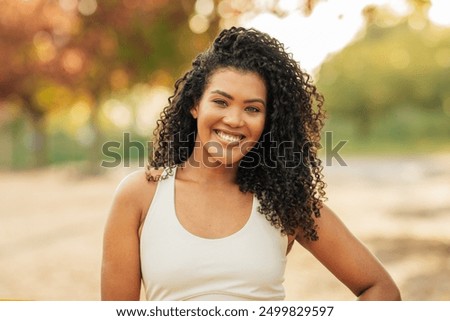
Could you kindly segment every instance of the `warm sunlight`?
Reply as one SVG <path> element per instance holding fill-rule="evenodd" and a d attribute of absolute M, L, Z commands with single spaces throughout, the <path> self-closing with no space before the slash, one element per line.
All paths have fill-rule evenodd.
<path fill-rule="evenodd" d="M 412 10 L 405 0 L 360 0 L 356 1 L 340 0 L 332 0 L 319 2 L 310 16 L 306 17 L 293 9 L 290 1 L 284 0 L 280 4 L 283 9 L 292 11 L 287 17 L 279 18 L 272 14 L 260 14 L 243 24 L 248 27 L 253 27 L 269 33 L 279 39 L 293 52 L 294 56 L 301 64 L 304 69 L 312 73 L 319 67 L 329 54 L 339 51 L 358 36 L 364 24 L 362 10 L 369 5 L 384 6 L 396 15 L 402 16 L 407 14 Z M 446 9 L 450 4 L 445 0 L 433 0 L 428 16 L 433 23 L 450 26 L 450 19 Z"/>

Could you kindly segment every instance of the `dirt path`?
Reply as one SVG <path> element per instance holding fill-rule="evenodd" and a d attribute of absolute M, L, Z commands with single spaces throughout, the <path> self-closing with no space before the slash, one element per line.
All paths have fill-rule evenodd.
<path fill-rule="evenodd" d="M 0 172 L 0 298 L 43 300 L 98 300 L 102 233 L 112 195 L 115 188 L 128 169 L 111 170 L 106 175 L 86 178 L 81 176 L 72 168 L 55 168 L 39 171 L 16 173 Z M 346 158 L 348 166 L 326 166 L 325 170 L 328 186 L 328 205 L 333 208 L 350 228 L 382 261 L 398 283 L 405 300 L 450 300 L 450 154 L 430 157 L 374 158 Z M 288 300 L 353 300 L 353 295 L 309 254 L 297 246 L 289 256 L 285 282 Z"/>

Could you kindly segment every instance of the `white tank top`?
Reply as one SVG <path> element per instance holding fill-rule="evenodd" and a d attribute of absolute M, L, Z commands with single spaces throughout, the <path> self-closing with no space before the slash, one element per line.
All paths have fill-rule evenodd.
<path fill-rule="evenodd" d="M 286 261 L 287 237 L 274 228 L 266 218 L 257 211 L 259 204 L 257 198 L 253 197 L 252 211 L 248 220 L 242 229 L 227 237 L 215 239 L 207 239 L 194 235 L 185 229 L 178 220 L 175 210 L 175 182 L 176 170 L 173 175 L 159 182 L 151 205 L 142 228 L 140 240 L 141 272 L 147 300 L 213 300 L 217 301 L 228 300 L 283 300 L 285 296 L 283 284 Z"/>

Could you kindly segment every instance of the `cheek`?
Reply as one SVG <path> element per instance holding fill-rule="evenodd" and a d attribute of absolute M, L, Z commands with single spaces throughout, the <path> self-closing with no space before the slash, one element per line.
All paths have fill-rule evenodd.
<path fill-rule="evenodd" d="M 202 109 L 198 110 L 197 115 L 197 120 L 198 124 L 209 125 L 218 121 L 224 115 L 221 115 L 220 110 L 215 110 L 214 108 L 210 108 L 210 106 L 202 106 Z"/>
<path fill-rule="evenodd" d="M 251 135 L 256 137 L 256 141 L 258 141 L 260 137 L 264 130 L 265 124 L 265 116 L 262 116 L 257 119 L 255 119 L 252 123 L 252 127 L 253 135 Z"/>

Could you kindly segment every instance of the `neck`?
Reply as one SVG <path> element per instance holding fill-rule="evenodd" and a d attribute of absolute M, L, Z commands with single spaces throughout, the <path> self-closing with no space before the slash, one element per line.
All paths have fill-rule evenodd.
<path fill-rule="evenodd" d="M 217 162 L 213 162 L 210 160 L 206 161 L 202 160 L 201 161 L 196 159 L 194 153 L 193 153 L 188 160 L 187 160 L 182 168 L 183 175 L 188 179 L 205 185 L 228 184 L 235 184 L 237 175 L 238 166 L 237 164 L 227 165 Z"/>

